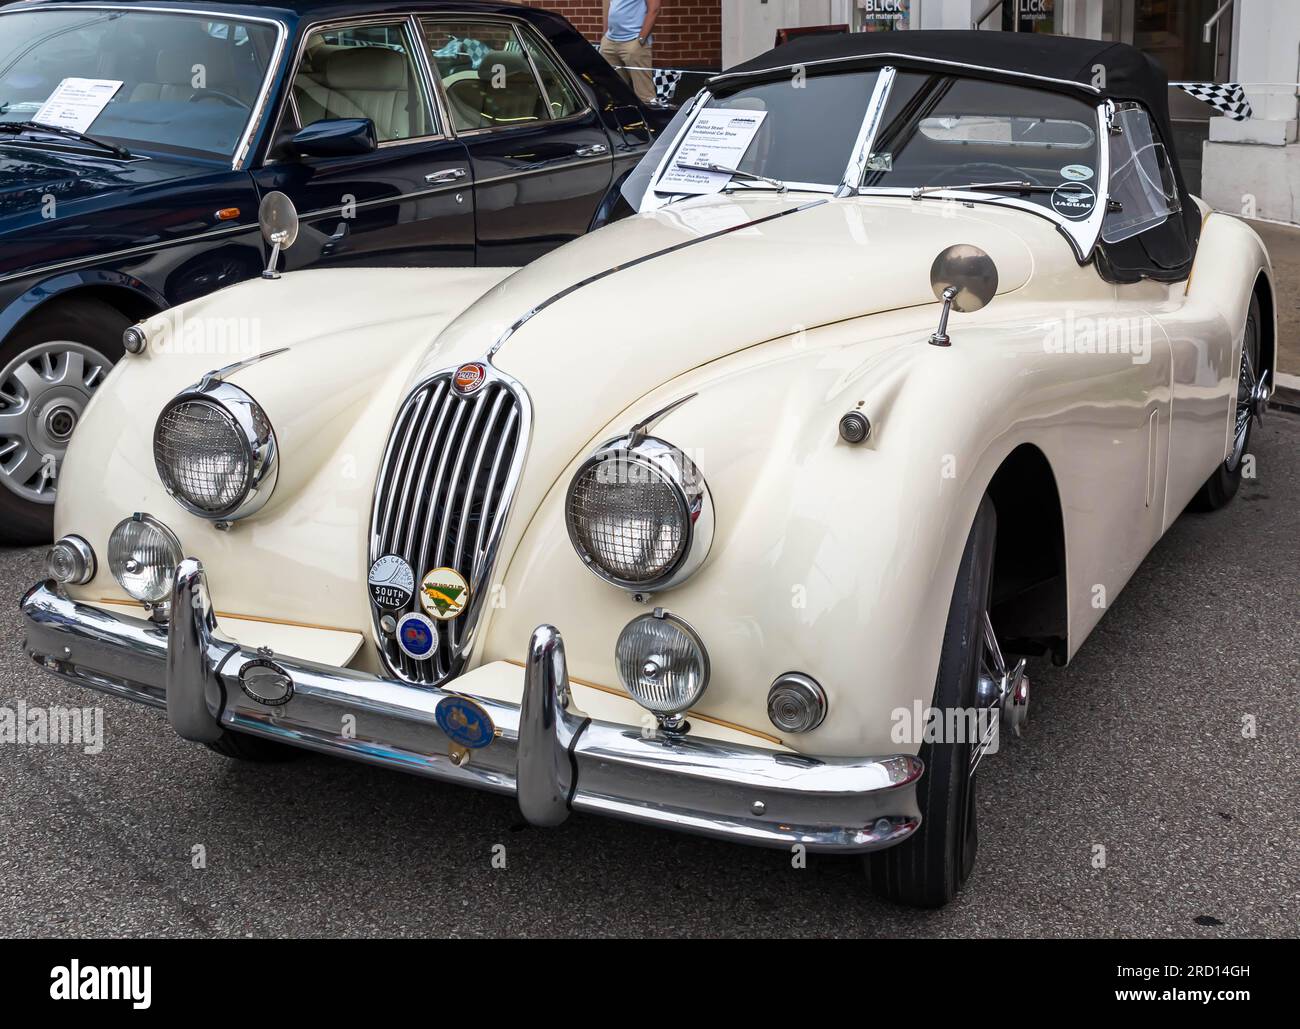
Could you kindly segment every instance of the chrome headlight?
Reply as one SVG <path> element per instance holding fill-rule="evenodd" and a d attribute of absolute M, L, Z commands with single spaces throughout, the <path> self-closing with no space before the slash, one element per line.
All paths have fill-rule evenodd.
<path fill-rule="evenodd" d="M 274 431 L 263 409 L 243 389 L 221 380 L 207 380 L 173 398 L 161 412 L 154 431 L 154 457 L 158 473 L 169 494 L 191 513 L 215 521 L 230 521 L 252 515 L 268 501 L 278 477 L 278 449 Z"/>
<path fill-rule="evenodd" d="M 713 539 L 714 511 L 710 493 L 697 467 L 681 450 L 655 437 L 624 437 L 602 445 L 579 468 L 569 486 L 565 506 L 568 534 L 578 554 L 592 571 L 613 584 L 630 590 L 652 592 L 678 585 L 696 571 L 706 557 Z"/>
<path fill-rule="evenodd" d="M 618 639 L 615 652 L 617 669 L 622 684 L 635 701 L 652 713 L 664 717 L 678 716 L 696 703 L 707 688 L 710 672 L 709 659 L 701 639 L 688 623 L 662 609 L 636 618 L 625 627 Z"/>
<path fill-rule="evenodd" d="M 165 525 L 150 515 L 138 513 L 119 523 L 111 533 L 108 548 L 108 560 L 110 571 L 123 590 L 138 601 L 152 605 L 160 604 L 170 598 L 176 568 L 183 557 L 180 541 Z"/>

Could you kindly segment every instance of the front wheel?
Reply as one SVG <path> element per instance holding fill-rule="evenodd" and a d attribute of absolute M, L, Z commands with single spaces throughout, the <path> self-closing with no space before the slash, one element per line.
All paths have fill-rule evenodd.
<path fill-rule="evenodd" d="M 0 543 L 27 545 L 51 542 L 53 531 L 53 509 L 59 473 L 69 441 L 91 397 L 123 353 L 122 334 L 131 320 L 114 308 L 99 301 L 80 299 L 51 305 L 30 315 L 0 347 Z"/>
<path fill-rule="evenodd" d="M 973 868 L 978 846 L 975 773 L 972 764 L 975 740 L 948 737 L 946 733 L 936 742 L 923 742 L 919 755 L 925 767 L 916 789 L 922 818 L 921 826 L 905 843 L 867 856 L 867 872 L 873 891 L 893 903 L 932 908 L 942 906 L 952 899 Z M 933 708 L 943 715 L 940 726 L 969 725 L 968 714 L 976 710 L 980 675 L 991 656 L 986 652 L 986 620 L 990 600 L 997 520 L 991 499 L 983 497 L 963 553 L 947 619 L 934 692 Z"/>

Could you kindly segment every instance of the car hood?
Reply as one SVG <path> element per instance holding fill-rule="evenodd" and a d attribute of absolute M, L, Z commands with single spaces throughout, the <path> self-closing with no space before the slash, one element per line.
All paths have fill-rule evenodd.
<path fill-rule="evenodd" d="M 5 141 L 0 143 L 0 219 L 40 211 L 50 196 L 58 203 L 71 202 L 138 185 L 159 182 L 197 173 L 195 163 L 154 158 L 125 161 L 106 159 L 81 153 L 74 154 Z"/>
<path fill-rule="evenodd" d="M 530 394 L 535 415 L 527 493 L 546 487 L 595 433 L 647 393 L 697 367 L 761 343 L 825 325 L 907 307 L 937 304 L 929 280 L 930 265 L 941 250 L 954 243 L 974 243 L 988 252 L 998 266 L 1000 294 L 1021 288 L 1030 279 L 1034 259 L 1015 226 L 1028 219 L 1053 244 L 1047 222 L 1022 212 L 880 198 L 829 199 L 800 194 L 701 198 L 621 221 L 557 250 L 491 288 L 440 334 L 417 369 L 413 382 L 459 361 L 478 359 L 499 343 L 493 364 L 521 381 Z M 1066 241 L 1057 239 L 1055 248 L 1073 264 Z"/>

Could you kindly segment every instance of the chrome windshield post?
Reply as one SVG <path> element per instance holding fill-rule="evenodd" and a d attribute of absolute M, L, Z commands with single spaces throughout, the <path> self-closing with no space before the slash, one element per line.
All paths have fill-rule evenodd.
<path fill-rule="evenodd" d="M 834 195 L 839 198 L 856 195 L 866 173 L 868 163 L 896 72 L 894 66 L 886 66 L 881 69 L 870 99 L 844 175 Z"/>

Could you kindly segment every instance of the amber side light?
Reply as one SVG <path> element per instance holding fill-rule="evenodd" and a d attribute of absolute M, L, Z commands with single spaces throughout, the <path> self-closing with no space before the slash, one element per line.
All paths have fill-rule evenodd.
<path fill-rule="evenodd" d="M 217 211 L 215 216 L 218 221 L 226 221 L 233 220 L 239 217 L 240 213 L 240 208 L 225 208 Z"/>

